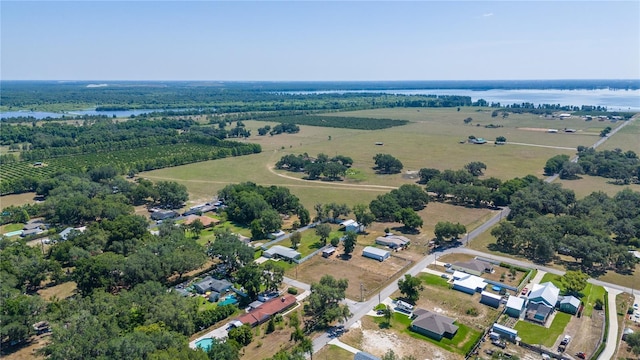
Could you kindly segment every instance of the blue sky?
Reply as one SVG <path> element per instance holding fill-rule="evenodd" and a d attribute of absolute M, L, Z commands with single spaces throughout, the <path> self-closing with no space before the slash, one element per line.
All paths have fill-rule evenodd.
<path fill-rule="evenodd" d="M 513 79 L 640 79 L 640 1 L 531 1 L 480 1 L 346 2 L 340 1 L 236 2 L 207 1 L 189 2 L 152 1 L 48 1 L 42 2 L 1 0 L 0 5 L 0 78 L 4 80 L 272 80 L 460 80 Z"/>

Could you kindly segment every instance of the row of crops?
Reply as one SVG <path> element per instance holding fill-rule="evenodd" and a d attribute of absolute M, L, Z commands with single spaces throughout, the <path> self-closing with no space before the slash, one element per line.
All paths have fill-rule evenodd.
<path fill-rule="evenodd" d="M 47 178 L 63 173 L 72 173 L 83 172 L 109 165 L 115 167 L 122 175 L 131 171 L 137 172 L 144 171 L 233 156 L 237 156 L 260 152 L 260 146 L 255 144 L 243 144 L 229 141 L 234 146 L 213 146 L 193 143 L 164 146 L 154 146 L 134 149 L 92 154 L 59 157 L 48 159 L 44 163 L 20 162 L 0 165 L 0 195 L 25 192 L 35 190 L 38 181 Z"/>

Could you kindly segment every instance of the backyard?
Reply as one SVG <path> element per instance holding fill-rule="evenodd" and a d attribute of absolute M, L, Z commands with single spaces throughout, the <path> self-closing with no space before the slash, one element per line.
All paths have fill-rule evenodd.
<path fill-rule="evenodd" d="M 557 339 L 565 330 L 565 328 L 571 319 L 572 315 L 560 312 L 556 312 L 552 322 L 548 328 L 526 321 L 518 321 L 514 327 L 518 331 L 518 335 L 521 337 L 523 342 L 532 345 L 540 344 L 548 348 L 552 348 Z"/>

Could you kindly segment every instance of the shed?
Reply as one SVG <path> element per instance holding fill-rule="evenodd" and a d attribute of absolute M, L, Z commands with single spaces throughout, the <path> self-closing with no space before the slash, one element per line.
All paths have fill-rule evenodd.
<path fill-rule="evenodd" d="M 573 296 L 565 296 L 560 302 L 559 310 L 563 312 L 575 315 L 578 311 L 581 303 L 579 299 Z"/>
<path fill-rule="evenodd" d="M 517 297 L 518 296 L 510 296 L 507 301 L 505 308 L 506 308 L 506 314 L 513 317 L 518 318 L 520 317 L 524 309 L 525 305 L 525 299 Z"/>
<path fill-rule="evenodd" d="M 354 220 L 351 219 L 344 221 L 339 225 L 343 226 L 345 231 L 361 232 L 360 231 L 361 225 L 357 222 Z"/>
<path fill-rule="evenodd" d="M 496 308 L 498 308 L 500 304 L 500 302 L 502 298 L 501 296 L 487 291 L 482 291 L 481 294 L 481 298 L 480 303 Z"/>
<path fill-rule="evenodd" d="M 375 259 L 382 262 L 390 256 L 390 252 L 386 250 L 381 249 L 370 246 L 368 246 L 364 248 L 363 253 L 362 255 L 369 258 Z"/>
<path fill-rule="evenodd" d="M 279 245 L 275 245 L 263 252 L 263 256 L 267 258 L 283 258 L 289 260 L 293 260 L 298 259 L 302 256 L 298 251 Z"/>
<path fill-rule="evenodd" d="M 514 329 L 495 323 L 494 323 L 492 327 L 492 332 L 498 333 L 502 337 L 515 342 L 518 336 L 518 331 Z"/>
<path fill-rule="evenodd" d="M 275 239 L 285 235 L 286 233 L 282 230 L 278 230 L 278 231 L 271 233 L 267 236 L 271 239 Z"/>
<path fill-rule="evenodd" d="M 336 248 L 332 246 L 327 248 L 322 251 L 322 256 L 325 258 L 327 258 L 334 254 L 336 252 Z"/>

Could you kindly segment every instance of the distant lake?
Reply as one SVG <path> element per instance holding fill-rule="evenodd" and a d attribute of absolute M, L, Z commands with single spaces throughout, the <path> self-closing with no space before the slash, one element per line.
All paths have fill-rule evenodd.
<path fill-rule="evenodd" d="M 555 104 L 577 106 L 585 105 L 604 106 L 610 111 L 640 111 L 640 90 L 625 90 L 603 89 L 586 90 L 532 89 L 516 89 L 512 90 L 504 89 L 477 90 L 461 89 L 418 89 L 378 90 L 338 90 L 316 91 L 291 91 L 286 93 L 292 94 L 369 93 L 379 93 L 409 95 L 448 95 L 469 96 L 474 102 L 479 99 L 483 99 L 490 103 L 499 102 L 502 106 L 526 102 L 536 104 Z"/>
<path fill-rule="evenodd" d="M 71 111 L 63 113 L 46 112 L 36 111 L 18 111 L 4 112 L 0 113 L 0 118 L 23 117 L 33 117 L 38 120 L 48 118 L 60 118 L 64 115 L 70 116 L 72 117 L 86 115 L 104 115 L 108 117 L 129 117 L 132 115 L 139 115 L 154 112 L 168 111 L 165 109 L 142 109 L 126 110 L 104 111 L 97 111 L 94 109 L 89 109 L 87 110 L 83 110 Z M 186 109 L 170 109 L 176 111 L 184 110 Z"/>

